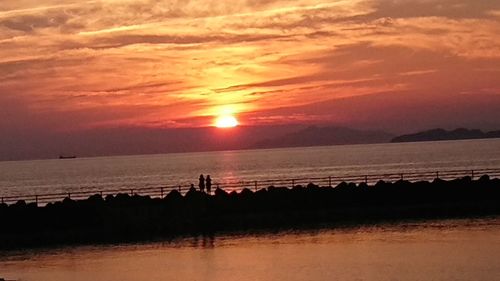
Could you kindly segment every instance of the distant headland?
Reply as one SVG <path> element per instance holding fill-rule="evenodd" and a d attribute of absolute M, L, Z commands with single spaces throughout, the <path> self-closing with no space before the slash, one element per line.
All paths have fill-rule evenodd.
<path fill-rule="evenodd" d="M 500 130 L 496 131 L 484 132 L 478 129 L 472 129 L 460 128 L 453 130 L 449 131 L 439 128 L 438 129 L 434 129 L 420 132 L 412 134 L 409 134 L 398 136 L 392 139 L 391 142 L 395 143 L 400 142 L 409 142 L 432 141 L 457 140 L 474 139 L 500 138 Z"/>

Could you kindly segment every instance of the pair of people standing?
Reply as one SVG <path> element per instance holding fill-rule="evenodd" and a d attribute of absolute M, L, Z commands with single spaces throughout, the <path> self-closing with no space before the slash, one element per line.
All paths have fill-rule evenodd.
<path fill-rule="evenodd" d="M 210 194 L 211 192 L 212 181 L 211 180 L 210 175 L 207 175 L 206 180 L 203 175 L 202 173 L 199 178 L 199 185 L 200 192 L 205 192 L 205 188 L 206 186 L 207 193 Z"/>

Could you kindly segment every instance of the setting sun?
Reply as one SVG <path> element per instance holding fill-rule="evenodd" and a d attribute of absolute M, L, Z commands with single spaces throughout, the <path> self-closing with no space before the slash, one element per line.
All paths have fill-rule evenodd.
<path fill-rule="evenodd" d="M 215 124 L 216 127 L 221 128 L 230 128 L 235 127 L 238 125 L 238 121 L 237 120 L 234 116 L 228 115 L 223 115 L 225 116 L 220 116 L 216 119 Z"/>

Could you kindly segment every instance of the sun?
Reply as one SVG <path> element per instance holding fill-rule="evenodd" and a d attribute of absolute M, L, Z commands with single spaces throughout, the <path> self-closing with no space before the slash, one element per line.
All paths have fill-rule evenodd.
<path fill-rule="evenodd" d="M 238 126 L 239 123 L 235 117 L 231 115 L 224 115 L 218 117 L 215 122 L 215 126 L 218 128 L 230 128 Z"/>

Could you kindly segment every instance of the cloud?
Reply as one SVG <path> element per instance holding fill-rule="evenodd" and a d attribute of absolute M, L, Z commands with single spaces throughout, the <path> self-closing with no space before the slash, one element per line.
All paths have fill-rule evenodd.
<path fill-rule="evenodd" d="M 158 124 L 177 126 L 200 126 L 212 116 L 229 107 L 236 113 L 244 115 L 280 108 L 295 117 L 297 108 L 330 100 L 338 100 L 391 92 L 454 99 L 458 93 L 499 89 L 498 73 L 500 62 L 500 24 L 498 18 L 499 4 L 494 1 L 481 0 L 405 1 L 380 0 L 338 1 L 311 0 L 283 1 L 242 0 L 232 1 L 201 0 L 195 1 L 130 1 L 84 1 L 26 0 L 0 2 L 0 91 L 4 97 L 16 97 L 24 103 L 27 111 L 53 117 L 47 119 L 55 120 L 64 116 L 82 126 L 125 124 Z M 335 119 L 326 109 L 313 115 Z M 19 115 L 27 113 L 17 106 Z M 354 106 L 345 110 L 357 111 Z M 254 115 L 252 120 L 263 120 Z"/>

